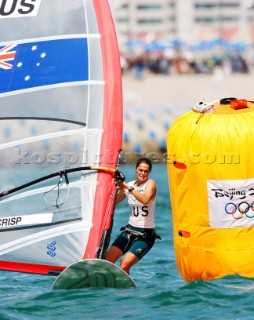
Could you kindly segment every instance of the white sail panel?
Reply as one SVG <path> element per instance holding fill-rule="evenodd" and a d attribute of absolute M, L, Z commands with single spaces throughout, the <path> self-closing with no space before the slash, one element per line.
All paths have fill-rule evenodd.
<path fill-rule="evenodd" d="M 68 2 L 60 0 L 42 0 L 36 16 L 32 17 L 27 17 L 24 14 L 23 17 L 11 18 L 8 19 L 8 15 L 5 15 L 5 19 L 1 19 L 1 14 L 0 17 L 1 41 L 16 41 L 22 39 L 28 39 L 42 37 L 48 37 L 66 35 L 84 33 L 89 33 L 87 28 L 91 29 L 90 33 L 94 33 L 97 28 L 95 28 L 96 23 L 89 23 L 90 19 L 86 22 L 85 9 L 82 0 L 73 0 Z M 92 1 L 87 1 L 91 4 L 88 4 L 90 9 L 87 15 L 87 18 L 90 14 L 94 16 Z M 18 6 L 22 1 L 17 1 Z M 1 7 L 2 9 L 3 3 Z"/>

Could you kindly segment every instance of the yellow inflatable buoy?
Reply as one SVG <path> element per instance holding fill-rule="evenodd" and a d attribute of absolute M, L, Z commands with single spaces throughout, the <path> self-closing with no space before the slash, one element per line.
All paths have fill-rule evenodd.
<path fill-rule="evenodd" d="M 247 277 L 254 277 L 254 101 L 229 99 L 223 99 L 218 103 L 206 104 L 202 102 L 197 105 L 189 112 L 177 119 L 170 128 L 167 138 L 168 168 L 173 220 L 174 242 L 177 266 L 182 277 L 188 282 L 195 280 L 207 280 L 219 278 L 228 275 L 237 274 Z"/>

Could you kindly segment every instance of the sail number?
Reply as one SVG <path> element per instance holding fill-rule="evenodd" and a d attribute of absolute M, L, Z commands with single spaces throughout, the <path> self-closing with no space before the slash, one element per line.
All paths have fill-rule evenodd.
<path fill-rule="evenodd" d="M 26 16 L 36 16 L 38 12 L 41 1 L 42 0 L 0 0 L 0 19 L 5 18 L 23 17 Z"/>
<path fill-rule="evenodd" d="M 146 206 L 138 207 L 137 205 L 136 207 L 134 206 L 132 207 L 131 208 L 131 215 L 137 217 L 141 214 L 141 216 L 145 217 L 148 216 L 148 207 Z"/>

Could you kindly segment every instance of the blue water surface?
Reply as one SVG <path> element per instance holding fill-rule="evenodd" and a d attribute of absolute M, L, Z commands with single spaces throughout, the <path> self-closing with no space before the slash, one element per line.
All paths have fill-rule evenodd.
<path fill-rule="evenodd" d="M 1 292 L 0 307 L 0 320 L 16 319 L 21 320 L 33 320 L 38 319 L 49 320 L 70 319 L 74 320 L 89 319 L 151 319 L 155 320 L 166 319 L 254 319 L 254 305 L 253 301 L 254 289 L 254 279 L 249 279 L 237 276 L 232 276 L 208 282 L 202 281 L 195 281 L 187 284 L 180 276 L 176 268 L 172 234 L 171 210 L 169 196 L 168 180 L 166 166 L 162 164 L 155 164 L 151 176 L 157 182 L 158 190 L 156 217 L 157 231 L 162 237 L 162 241 L 158 240 L 152 250 L 136 265 L 132 269 L 132 276 L 137 284 L 137 288 L 129 289 L 87 289 L 67 291 L 52 291 L 51 288 L 55 278 L 48 276 L 32 275 L 12 272 L 0 271 Z M 115 214 L 114 225 L 112 239 L 117 235 L 121 226 L 127 223 L 129 211 L 125 202 L 118 205 Z M 119 168 L 126 174 L 127 180 L 135 179 L 135 169 L 133 165 L 123 165 Z"/>

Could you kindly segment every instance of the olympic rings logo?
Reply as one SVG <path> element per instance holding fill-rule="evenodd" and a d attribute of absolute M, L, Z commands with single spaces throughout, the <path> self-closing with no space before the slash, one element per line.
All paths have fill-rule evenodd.
<path fill-rule="evenodd" d="M 238 204 L 236 204 L 231 202 L 226 204 L 225 207 L 225 212 L 228 214 L 232 214 L 233 218 L 237 220 L 243 218 L 244 214 L 247 218 L 254 218 L 254 201 L 253 201 L 250 206 L 249 203 L 245 201 L 244 201 Z"/>

